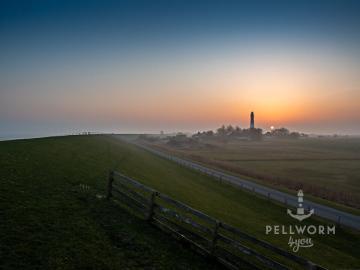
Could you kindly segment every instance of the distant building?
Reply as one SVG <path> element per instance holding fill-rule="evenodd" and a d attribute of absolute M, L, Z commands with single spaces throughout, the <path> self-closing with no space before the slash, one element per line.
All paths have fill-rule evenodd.
<path fill-rule="evenodd" d="M 251 112 L 250 117 L 250 129 L 254 129 L 255 128 L 254 121 L 254 112 Z"/>

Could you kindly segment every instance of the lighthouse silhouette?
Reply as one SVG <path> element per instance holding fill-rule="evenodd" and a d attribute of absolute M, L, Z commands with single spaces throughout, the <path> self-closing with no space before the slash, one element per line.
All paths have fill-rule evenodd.
<path fill-rule="evenodd" d="M 291 210 L 289 209 L 287 209 L 287 214 L 288 214 L 295 219 L 301 221 L 308 218 L 312 215 L 314 214 L 314 209 L 312 209 L 306 214 L 305 214 L 303 202 L 304 200 L 303 201 L 304 194 L 302 190 L 300 189 L 297 194 L 298 198 L 298 206 L 296 210 L 296 214 L 293 214 Z"/>
<path fill-rule="evenodd" d="M 250 117 L 250 129 L 254 129 L 255 125 L 254 127 L 254 112 L 251 112 Z"/>

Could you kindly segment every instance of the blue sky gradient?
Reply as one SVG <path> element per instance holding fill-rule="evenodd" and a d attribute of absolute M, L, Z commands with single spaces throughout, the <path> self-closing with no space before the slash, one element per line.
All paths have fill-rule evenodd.
<path fill-rule="evenodd" d="M 359 101 L 360 20 L 360 1 L 140 1 L 0 1 L 0 134 L 27 133 L 71 133 L 84 130 L 132 132 L 150 132 L 182 130 L 193 131 L 198 129 L 213 128 L 222 123 L 247 125 L 248 111 L 254 109 L 259 111 L 259 125 L 265 129 L 272 125 L 284 125 L 303 131 L 325 133 L 360 133 L 360 116 L 354 100 Z M 253 68 L 253 74 L 244 76 L 248 66 L 265 59 L 270 66 L 260 74 L 263 78 L 277 68 L 286 72 L 288 65 L 308 79 L 303 89 L 305 94 L 311 86 L 317 70 L 321 75 L 315 77 L 320 95 L 305 95 L 300 98 L 311 100 L 320 108 L 325 102 L 324 115 L 314 120 L 308 115 L 293 112 L 294 117 L 289 120 L 268 112 L 279 110 L 279 102 L 291 103 L 300 90 L 289 95 L 289 100 L 273 101 L 264 112 L 257 108 L 266 106 L 266 92 L 257 84 L 253 91 L 255 97 L 262 96 L 265 100 L 259 103 L 248 99 L 246 87 L 254 85 L 250 80 L 263 65 Z M 330 107 L 340 97 L 343 105 L 334 108 L 345 112 L 335 119 Z M 336 73 L 340 74 L 329 89 L 325 78 Z M 220 102 L 217 113 L 209 113 L 216 99 Z M 222 106 L 234 108 L 238 105 L 241 109 L 220 111 Z M 314 105 L 304 101 L 298 109 Z M 316 71 L 303 72 L 316 65 L 320 66 Z M 237 77 L 247 77 L 246 83 L 237 81 Z M 181 100 L 184 104 L 180 107 L 175 100 Z M 287 115 L 287 110 L 284 106 L 282 113 Z M 286 80 L 293 75 L 285 74 Z M 211 89 L 216 84 L 219 90 Z M 237 104 L 230 103 L 238 98 Z M 271 87 L 277 88 L 278 82 Z"/>

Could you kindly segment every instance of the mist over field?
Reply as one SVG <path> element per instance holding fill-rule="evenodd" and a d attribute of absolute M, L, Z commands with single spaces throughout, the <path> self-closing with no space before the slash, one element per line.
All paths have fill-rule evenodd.
<path fill-rule="evenodd" d="M 61 0 L 5 0 L 0 4 L 0 270 L 76 270 L 86 269 L 107 270 L 230 269 L 319 270 L 360 269 L 360 0 L 296 0 L 292 1 L 270 0 L 190 0 L 135 0 Z"/>

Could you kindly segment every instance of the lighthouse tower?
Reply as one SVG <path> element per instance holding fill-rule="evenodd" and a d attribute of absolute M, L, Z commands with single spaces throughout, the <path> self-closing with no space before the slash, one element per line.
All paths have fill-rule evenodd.
<path fill-rule="evenodd" d="M 254 122 L 254 112 L 251 112 L 250 117 L 250 129 L 253 129 L 255 127 Z"/>
<path fill-rule="evenodd" d="M 298 197 L 298 203 L 297 214 L 300 215 L 304 215 L 303 201 L 303 197 L 304 195 L 302 190 L 299 190 L 297 195 Z"/>

